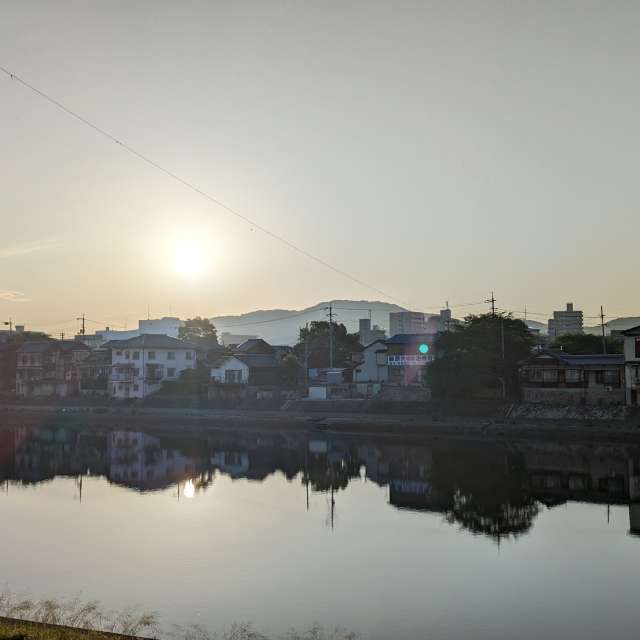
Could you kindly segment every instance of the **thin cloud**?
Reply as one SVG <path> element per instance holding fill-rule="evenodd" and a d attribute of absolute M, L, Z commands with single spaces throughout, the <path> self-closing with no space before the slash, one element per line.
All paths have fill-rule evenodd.
<path fill-rule="evenodd" d="M 25 296 L 22 292 L 6 290 L 0 290 L 0 300 L 7 302 L 21 303 L 26 302 L 30 302 L 30 299 Z"/>
<path fill-rule="evenodd" d="M 0 259 L 16 257 L 26 255 L 37 252 L 57 247 L 60 243 L 59 239 L 50 238 L 32 242 L 14 245 L 8 247 L 0 248 Z"/>

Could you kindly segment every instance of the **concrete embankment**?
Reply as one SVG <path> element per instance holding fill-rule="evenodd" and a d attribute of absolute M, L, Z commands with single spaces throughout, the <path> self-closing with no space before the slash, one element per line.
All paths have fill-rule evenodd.
<path fill-rule="evenodd" d="M 292 431 L 387 435 L 421 436 L 455 438 L 526 439 L 640 442 L 640 420 L 560 420 L 496 418 L 426 414 L 379 414 L 320 411 L 252 411 L 138 408 L 97 408 L 26 406 L 0 406 L 0 428 L 60 426 L 105 431 L 120 429 L 145 431 L 151 433 L 175 433 L 176 429 L 186 434 L 197 434 L 219 429 Z"/>

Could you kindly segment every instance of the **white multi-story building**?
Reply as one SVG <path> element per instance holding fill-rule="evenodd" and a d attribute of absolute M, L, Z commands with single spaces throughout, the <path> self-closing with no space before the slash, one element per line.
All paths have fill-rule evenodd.
<path fill-rule="evenodd" d="M 573 303 L 567 303 L 565 311 L 553 311 L 553 318 L 548 320 L 548 334 L 552 337 L 557 337 L 566 334 L 583 333 L 583 312 L 575 309 Z"/>
<path fill-rule="evenodd" d="M 391 312 L 389 315 L 389 337 L 399 334 L 411 334 L 424 333 L 426 329 L 426 323 L 425 314 L 421 312 L 409 311 Z"/>
<path fill-rule="evenodd" d="M 143 398 L 159 390 L 163 382 L 177 379 L 183 370 L 196 368 L 196 350 L 193 344 L 164 335 L 143 334 L 143 335 L 125 340 L 108 342 L 103 346 L 111 350 L 110 395 L 115 398 Z"/>
<path fill-rule="evenodd" d="M 624 339 L 625 380 L 625 389 L 626 403 L 631 406 L 636 406 L 640 405 L 640 325 L 622 332 Z"/>
<path fill-rule="evenodd" d="M 110 341 L 121 340 L 126 340 L 146 334 L 161 334 L 174 338 L 178 338 L 180 328 L 186 324 L 177 317 L 164 317 L 159 319 L 154 319 L 138 320 L 138 329 L 126 330 L 113 330 L 109 327 L 97 331 L 93 334 L 78 334 L 74 338 L 92 348 L 97 348 Z"/>

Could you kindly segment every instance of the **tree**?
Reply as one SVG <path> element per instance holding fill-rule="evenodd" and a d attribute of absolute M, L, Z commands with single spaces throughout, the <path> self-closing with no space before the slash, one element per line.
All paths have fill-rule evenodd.
<path fill-rule="evenodd" d="M 566 334 L 556 337 L 551 344 L 551 348 L 565 351 L 566 353 L 574 355 L 587 354 L 603 354 L 602 336 L 591 334 L 585 334 L 573 333 L 571 334 Z M 623 353 L 623 342 L 609 336 L 605 336 L 606 350 L 607 354 L 619 354 Z"/>
<path fill-rule="evenodd" d="M 194 317 L 194 318 L 186 320 L 184 326 L 179 328 L 179 338 L 183 340 L 201 340 L 205 339 L 217 343 L 217 331 L 215 327 L 208 318 L 202 318 L 199 316 Z"/>
<path fill-rule="evenodd" d="M 530 355 L 535 340 L 523 321 L 514 318 L 509 314 L 499 314 L 470 315 L 459 325 L 441 335 L 435 345 L 436 360 L 428 367 L 428 378 L 434 397 L 440 399 L 466 399 L 498 393 L 507 397 L 515 397 L 519 389 L 518 369 L 520 362 Z"/>
<path fill-rule="evenodd" d="M 329 331 L 330 325 L 328 321 L 312 321 L 309 326 L 300 328 L 298 344 L 294 347 L 294 351 L 299 360 L 303 363 L 305 352 L 305 342 L 307 342 L 309 363 L 310 368 L 328 368 L 330 363 L 329 356 Z M 351 354 L 362 350 L 357 333 L 352 334 L 348 332 L 345 325 L 340 323 L 333 323 L 333 366 L 345 366 L 350 360 Z"/>
<path fill-rule="evenodd" d="M 279 376 L 281 381 L 287 388 L 292 389 L 297 388 L 301 380 L 301 368 L 300 363 L 296 357 L 292 354 L 288 354 L 282 361 L 279 366 Z"/>

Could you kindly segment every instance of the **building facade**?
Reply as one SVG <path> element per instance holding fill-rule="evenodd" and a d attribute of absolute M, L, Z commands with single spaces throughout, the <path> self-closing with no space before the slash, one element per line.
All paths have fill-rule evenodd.
<path fill-rule="evenodd" d="M 111 397 L 122 399 L 131 398 L 143 398 L 159 390 L 163 382 L 177 380 L 183 371 L 195 368 L 197 355 L 193 344 L 164 335 L 144 334 L 127 340 L 109 342 L 103 346 L 111 351 L 110 390 Z"/>
<path fill-rule="evenodd" d="M 81 362 L 90 354 L 89 348 L 84 344 L 71 340 L 43 340 L 41 341 L 26 342 L 16 350 L 16 394 L 25 397 L 48 396 L 67 397 L 79 392 L 79 370 Z"/>
<path fill-rule="evenodd" d="M 356 383 L 384 383 L 388 381 L 388 377 L 387 346 L 385 340 L 378 340 L 367 345 L 361 353 L 362 361 L 356 365 L 353 371 L 353 381 Z"/>
<path fill-rule="evenodd" d="M 553 311 L 553 318 L 548 320 L 548 333 L 550 337 L 557 337 L 566 334 L 579 333 L 583 333 L 583 312 L 578 310 L 574 310 L 574 303 L 568 302 L 564 311 Z"/>
<path fill-rule="evenodd" d="M 625 382 L 625 397 L 626 403 L 630 406 L 636 406 L 640 405 L 640 325 L 622 332 L 624 340 Z"/>
<path fill-rule="evenodd" d="M 525 361 L 520 368 L 520 377 L 524 402 L 563 406 L 570 405 L 619 405 L 624 403 L 624 357 L 620 355 L 571 355 L 560 351 L 542 350 Z"/>
<path fill-rule="evenodd" d="M 426 326 L 425 314 L 421 312 L 407 311 L 401 312 L 391 312 L 389 315 L 389 335 L 393 336 L 397 334 L 411 334 L 424 333 Z"/>
<path fill-rule="evenodd" d="M 371 319 L 359 319 L 359 327 L 358 336 L 359 342 L 362 346 L 366 346 L 376 341 L 385 339 L 386 335 L 385 330 L 376 325 L 371 326 Z"/>

